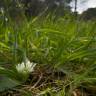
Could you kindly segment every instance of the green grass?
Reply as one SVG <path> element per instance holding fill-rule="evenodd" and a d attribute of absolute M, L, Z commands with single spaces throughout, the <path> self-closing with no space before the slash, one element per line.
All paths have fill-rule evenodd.
<path fill-rule="evenodd" d="M 36 17 L 35 19 L 29 21 L 29 22 L 25 21 L 24 23 L 20 24 L 16 24 L 12 22 L 5 25 L 1 21 L 0 26 L 0 75 L 7 79 L 12 78 L 10 79 L 14 81 L 14 86 L 4 86 L 3 82 L 1 87 L 0 85 L 0 89 L 9 89 L 9 87 L 13 89 L 15 85 L 16 86 L 19 85 L 23 85 L 26 80 L 26 78 L 24 81 L 20 81 L 20 78 L 24 78 L 19 74 L 17 72 L 16 74 L 15 65 L 23 61 L 27 57 L 31 61 L 37 63 L 37 67 L 40 66 L 48 66 L 53 69 L 57 71 L 56 72 L 61 72 L 65 74 L 66 74 L 66 79 L 60 80 L 54 78 L 54 83 L 56 80 L 56 86 L 60 87 L 60 89 L 57 93 L 53 91 L 53 87 L 49 84 L 46 89 L 38 89 L 41 96 L 46 96 L 49 94 L 52 96 L 71 96 L 72 92 L 77 88 L 81 86 L 83 86 L 83 84 L 88 84 L 85 86 L 90 86 L 90 84 L 96 86 L 96 45 L 96 36 L 95 38 L 96 32 L 96 24 L 95 22 L 87 21 L 89 22 L 78 21 L 70 19 L 60 18 L 59 19 L 54 21 L 51 19 L 45 19 Z M 29 93 L 32 95 L 27 95 L 29 96 L 33 95 L 31 94 L 33 93 Z M 53 70 L 50 71 L 54 72 L 52 74 L 55 72 Z M 60 83 L 61 84 L 63 85 L 61 87 Z"/>

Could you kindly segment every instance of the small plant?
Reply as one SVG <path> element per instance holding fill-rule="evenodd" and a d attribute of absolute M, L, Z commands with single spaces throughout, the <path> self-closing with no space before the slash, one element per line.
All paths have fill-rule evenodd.
<path fill-rule="evenodd" d="M 28 59 L 24 60 L 27 62 L 22 62 L 21 64 L 17 64 L 15 68 L 12 67 L 12 69 L 8 69 L 3 67 L 0 67 L 0 79 L 1 77 L 0 82 L 1 82 L 0 85 L 1 83 L 0 90 L 1 91 L 3 91 L 7 89 L 10 89 L 19 85 L 20 85 L 25 82 L 28 78 L 30 73 L 34 71 L 34 67 L 36 66 L 36 63 L 31 62 L 33 63 L 31 63 Z M 5 83 L 4 82 L 6 82 L 6 86 Z M 11 84 L 10 85 L 10 86 L 7 85 Z"/>
<path fill-rule="evenodd" d="M 17 72 L 23 74 L 28 74 L 34 71 L 34 67 L 36 66 L 36 63 L 31 62 L 26 58 L 25 62 L 20 63 L 22 64 L 17 64 L 16 67 Z"/>

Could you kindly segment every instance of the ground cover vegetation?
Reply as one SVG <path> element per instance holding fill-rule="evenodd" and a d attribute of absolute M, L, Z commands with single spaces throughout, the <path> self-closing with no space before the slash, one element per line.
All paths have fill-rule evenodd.
<path fill-rule="evenodd" d="M 23 20 L 19 18 L 18 20 L 18 18 L 14 20 L 8 14 L 6 15 L 3 11 L 1 15 L 0 24 L 0 96 L 96 96 L 96 36 L 95 38 L 96 32 L 96 22 L 91 20 L 85 21 L 79 19 L 73 14 L 68 12 L 63 16 L 58 18 L 53 15 L 50 14 L 50 13 L 45 16 L 43 13 L 29 20 L 29 19 L 26 18 L 22 11 Z"/>

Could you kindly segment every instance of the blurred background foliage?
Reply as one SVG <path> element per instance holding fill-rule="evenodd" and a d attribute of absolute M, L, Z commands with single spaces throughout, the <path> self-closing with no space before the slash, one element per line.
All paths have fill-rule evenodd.
<path fill-rule="evenodd" d="M 48 12 L 54 12 L 59 15 L 63 15 L 64 14 L 64 10 L 66 9 L 70 10 L 70 6 L 69 8 L 68 3 L 72 0 L 2 0 L 4 1 L 0 0 L 0 5 L 1 11 L 4 11 L 7 15 L 11 15 L 9 16 L 16 18 L 14 17 L 18 18 L 20 18 L 16 16 L 21 16 L 22 10 L 24 14 L 22 15 L 25 15 L 29 17 L 32 16 L 37 16 L 41 13 L 46 9 L 46 12 L 44 12 L 48 14 Z M 59 12 L 61 13 L 58 13 Z"/>
<path fill-rule="evenodd" d="M 72 15 L 73 14 L 77 14 L 78 18 L 85 20 L 91 20 L 89 19 L 94 20 L 96 17 L 96 8 L 90 8 L 82 13 L 83 14 L 78 14 L 77 10 L 76 12 L 77 6 L 77 4 L 78 0 L 75 0 L 74 9 L 75 12 L 73 12 L 71 11 L 70 2 L 72 2 L 72 0 L 0 0 L 0 18 L 7 20 L 7 17 L 9 20 L 9 18 L 15 21 L 21 22 L 27 17 L 28 20 L 31 20 L 29 19 L 37 16 L 42 15 L 43 15 L 43 17 L 48 15 L 49 13 L 52 17 L 53 14 L 56 18 L 64 16 L 67 13 Z"/>

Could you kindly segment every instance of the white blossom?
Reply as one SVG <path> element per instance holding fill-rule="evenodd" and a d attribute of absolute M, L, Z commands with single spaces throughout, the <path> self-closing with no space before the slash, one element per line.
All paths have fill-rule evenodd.
<path fill-rule="evenodd" d="M 20 73 L 26 74 L 34 71 L 34 67 L 36 66 L 36 63 L 32 62 L 30 62 L 27 58 L 24 63 L 23 61 L 21 64 L 17 64 L 16 66 L 16 70 Z"/>

